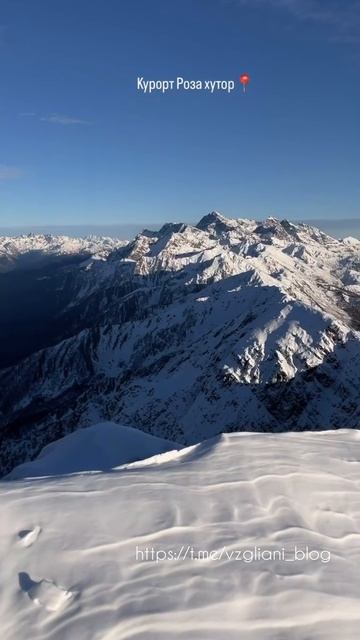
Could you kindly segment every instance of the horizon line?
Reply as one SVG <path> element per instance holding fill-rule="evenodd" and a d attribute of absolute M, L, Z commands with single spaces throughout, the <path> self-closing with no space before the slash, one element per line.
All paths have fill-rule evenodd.
<path fill-rule="evenodd" d="M 111 227 L 115 226 L 119 227 L 134 226 L 143 226 L 145 229 L 147 225 L 162 225 L 167 223 L 171 223 L 175 224 L 184 222 L 184 220 L 167 220 L 152 222 L 107 222 L 101 223 L 83 222 L 73 223 L 69 222 L 59 223 L 39 223 L 33 222 L 29 223 L 5 224 L 0 224 L 1 229 L 7 228 L 36 227 L 52 228 L 61 227 Z M 333 222 L 360 222 L 360 217 L 338 218 L 315 218 L 317 217 L 309 218 L 277 217 L 277 216 L 270 215 L 263 218 L 253 217 L 243 217 L 225 216 L 230 219 L 241 220 L 241 219 L 254 220 L 265 220 L 269 218 L 273 218 L 281 220 L 289 220 L 301 223 L 302 221 Z M 193 223 L 188 221 L 185 224 L 193 225 Z"/>

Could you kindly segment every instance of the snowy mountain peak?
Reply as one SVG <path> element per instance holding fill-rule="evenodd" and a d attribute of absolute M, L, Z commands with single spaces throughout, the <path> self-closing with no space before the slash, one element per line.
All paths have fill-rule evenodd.
<path fill-rule="evenodd" d="M 183 223 L 165 223 L 161 228 L 157 234 L 161 236 L 173 233 L 181 233 L 186 229 L 187 225 Z"/>
<path fill-rule="evenodd" d="M 202 217 L 196 226 L 202 230 L 208 230 L 212 226 L 222 227 L 221 226 L 228 228 L 232 226 L 236 221 L 226 217 L 221 213 L 216 211 L 212 211 L 212 212 Z"/>

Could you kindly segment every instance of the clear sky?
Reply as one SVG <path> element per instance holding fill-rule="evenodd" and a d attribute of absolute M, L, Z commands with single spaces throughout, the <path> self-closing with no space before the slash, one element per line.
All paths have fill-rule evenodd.
<path fill-rule="evenodd" d="M 1 0 L 0 23 L 0 225 L 47 224 L 149 223 L 180 219 L 193 221 L 214 208 L 236 217 L 342 218 L 360 218 L 360 5 L 356 0 Z M 137 75 L 149 79 L 236 79 L 244 72 L 251 74 L 251 83 L 245 96 L 239 88 L 232 93 L 200 91 L 145 95 L 136 89 Z"/>

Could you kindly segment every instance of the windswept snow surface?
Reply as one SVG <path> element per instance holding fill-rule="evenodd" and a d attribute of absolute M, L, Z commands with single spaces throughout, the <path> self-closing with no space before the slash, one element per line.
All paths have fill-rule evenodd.
<path fill-rule="evenodd" d="M 316 433 L 258 434 L 248 433 L 224 435 L 177 452 L 168 453 L 108 471 L 0 483 L 2 522 L 0 530 L 1 591 L 0 604 L 1 638 L 5 640 L 283 640 L 358 640 L 360 624 L 360 438 L 359 431 L 342 430 Z M 285 549 L 290 559 L 295 548 L 330 554 L 330 561 L 265 559 L 264 551 Z M 159 555 L 173 551 L 174 559 L 157 561 L 140 557 L 148 547 Z M 260 548 L 264 557 L 247 563 L 237 553 Z M 219 552 L 223 556 L 199 560 L 199 550 Z M 22 541 L 28 536 L 32 544 L 25 546 Z"/>

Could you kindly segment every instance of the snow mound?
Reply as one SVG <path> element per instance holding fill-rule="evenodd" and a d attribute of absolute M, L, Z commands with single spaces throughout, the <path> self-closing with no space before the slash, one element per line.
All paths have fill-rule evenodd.
<path fill-rule="evenodd" d="M 356 246 L 360 244 L 360 240 L 354 237 L 350 236 L 343 238 L 342 242 L 345 244 L 352 246 Z"/>
<path fill-rule="evenodd" d="M 14 479 L 68 474 L 81 472 L 110 470 L 115 467 L 172 450 L 181 448 L 179 444 L 152 436 L 136 429 L 115 424 L 111 422 L 103 422 L 87 428 L 76 431 L 46 446 L 35 460 L 18 466 L 8 475 L 6 479 Z"/>
<path fill-rule="evenodd" d="M 0 614 L 2 636 L 8 640 L 165 640 L 246 640 L 358 640 L 360 621 L 359 597 L 360 527 L 359 479 L 360 475 L 360 431 L 343 431 L 276 434 L 233 434 L 220 436 L 198 445 L 109 472 L 0 483 L 2 522 L 0 530 L 1 597 Z M 19 545 L 19 532 L 29 532 L 41 526 L 41 535 L 25 548 Z M 314 555 L 294 559 L 294 548 Z M 285 550 L 287 560 L 268 554 Z M 200 551 L 215 552 L 214 557 L 199 556 Z"/>

